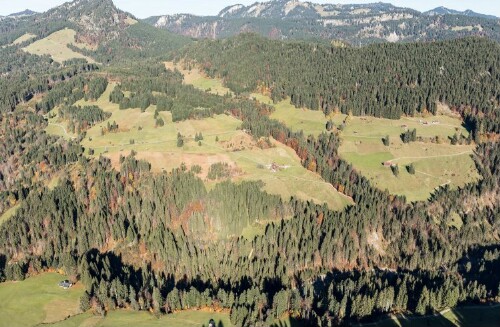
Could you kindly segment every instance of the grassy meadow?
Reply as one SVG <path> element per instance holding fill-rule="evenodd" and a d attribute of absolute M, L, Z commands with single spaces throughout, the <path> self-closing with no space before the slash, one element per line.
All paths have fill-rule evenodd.
<path fill-rule="evenodd" d="M 18 38 L 11 44 L 16 45 L 17 45 L 22 43 L 26 41 L 28 41 L 36 37 L 36 35 L 35 34 L 27 33 Z"/>
<path fill-rule="evenodd" d="M 215 319 L 217 326 L 230 327 L 234 326 L 229 322 L 229 315 L 225 313 L 218 313 L 199 310 L 187 311 L 162 316 L 158 318 L 148 312 L 137 312 L 125 310 L 110 311 L 105 317 L 92 315 L 91 313 L 87 313 L 79 315 L 58 323 L 47 325 L 55 327 L 114 327 L 129 326 L 146 327 L 153 326 L 184 327 L 197 327 L 208 326 L 209 319 Z"/>
<path fill-rule="evenodd" d="M 405 195 L 409 201 L 426 200 L 436 187 L 447 184 L 454 188 L 462 186 L 479 178 L 478 174 L 471 156 L 475 145 L 451 145 L 448 139 L 456 133 L 467 136 L 468 132 L 461 126 L 461 121 L 457 118 L 445 116 L 437 116 L 422 118 L 403 118 L 399 120 L 391 120 L 368 117 L 347 117 L 339 115 L 335 120 L 337 127 L 341 120 L 346 122 L 345 127 L 341 134 L 343 142 L 339 150 L 340 155 L 352 163 L 354 167 L 370 179 L 373 184 L 382 189 L 388 189 L 391 193 Z M 419 142 L 403 143 L 399 136 L 407 129 L 417 129 L 417 136 L 428 138 L 438 136 L 443 143 Z M 399 166 L 399 177 L 394 176 L 390 167 L 385 167 L 382 163 L 388 161 Z M 417 171 L 414 175 L 408 173 L 405 167 L 412 163 Z M 385 146 L 381 140 L 388 135 L 390 140 L 390 146 Z"/>
<path fill-rule="evenodd" d="M 66 279 L 68 277 L 55 273 L 45 273 L 38 276 L 29 278 L 24 281 L 18 282 L 6 282 L 0 284 L 0 317 L 0 326 L 10 327 L 21 326 L 32 326 L 44 323 L 56 322 L 79 313 L 79 300 L 84 291 L 82 286 L 78 284 L 66 291 L 58 286 L 59 281 Z"/>
<path fill-rule="evenodd" d="M 61 63 L 67 60 L 75 58 L 81 58 L 86 60 L 91 63 L 96 62 L 91 58 L 83 55 L 74 51 L 67 47 L 68 44 L 72 44 L 81 48 L 87 48 L 89 45 L 81 44 L 76 44 L 75 39 L 76 31 L 67 28 L 51 34 L 45 38 L 37 41 L 22 49 L 32 54 L 39 55 L 50 55 L 54 61 Z"/>
<path fill-rule="evenodd" d="M 119 159 L 121 155 L 127 155 L 133 150 L 137 152 L 137 158 L 149 161 L 154 172 L 168 171 L 180 167 L 183 162 L 189 170 L 194 164 L 202 167 L 199 177 L 205 180 L 210 188 L 215 182 L 205 179 L 211 164 L 222 162 L 228 163 L 232 168 L 232 180 L 237 182 L 246 180 L 261 181 L 265 183 L 264 189 L 270 193 L 280 195 L 286 200 L 292 196 L 322 204 L 326 202 L 331 209 L 340 209 L 351 203 L 350 199 L 339 193 L 329 184 L 324 182 L 318 175 L 303 168 L 298 157 L 293 150 L 273 140 L 268 148 L 260 147 L 252 137 L 240 130 L 241 121 L 227 115 L 217 115 L 213 117 L 199 120 L 190 120 L 173 123 L 170 112 L 159 112 L 166 125 L 156 128 L 154 118 L 155 106 L 151 106 L 143 112 L 139 109 L 120 110 L 118 105 L 109 102 L 109 95 L 115 85 L 111 83 L 101 98 L 94 102 L 77 101 L 76 105 L 96 105 L 113 114 L 109 119 L 89 129 L 82 144 L 87 150 L 91 148 L 95 151 L 94 156 L 104 155 L 110 158 L 115 167 L 119 168 Z M 50 120 L 47 132 L 66 137 L 76 137 L 68 131 L 66 124 L 56 116 Z M 115 122 L 120 126 L 117 132 L 102 134 L 102 128 L 106 128 L 108 122 Z M 267 167 L 274 163 L 287 168 L 275 172 Z M 178 133 L 184 136 L 184 147 L 177 147 L 177 137 Z M 195 135 L 201 132 L 204 138 L 199 145 L 194 139 Z M 54 108 L 54 113 L 59 112 Z"/>
<path fill-rule="evenodd" d="M 192 85 L 197 88 L 204 91 L 208 91 L 211 93 L 218 95 L 233 94 L 233 92 L 228 88 L 224 86 L 221 80 L 208 78 L 197 68 L 187 69 L 180 63 L 166 62 L 165 65 L 167 69 L 174 70 L 176 69 L 181 72 L 184 76 L 184 83 L 187 84 Z"/>
<path fill-rule="evenodd" d="M 275 106 L 274 104 L 275 110 L 270 117 L 284 123 L 292 129 L 292 131 L 303 131 L 304 135 L 312 135 L 317 136 L 326 131 L 326 124 L 328 120 L 322 111 L 309 110 L 301 108 L 297 108 L 291 104 L 289 99 L 278 102 Z M 254 95 L 251 96 L 262 102 L 269 104 L 269 101 L 265 101 L 267 97 L 263 96 L 258 97 Z"/>
<path fill-rule="evenodd" d="M 450 145 L 449 137 L 455 134 L 468 136 L 467 130 L 463 127 L 460 119 L 451 115 L 442 115 L 422 117 L 404 117 L 398 120 L 393 120 L 370 117 L 353 117 L 341 114 L 335 114 L 328 118 L 320 111 L 294 108 L 286 99 L 273 106 L 277 109 L 272 113 L 271 117 L 282 122 L 294 131 L 302 130 L 305 135 L 318 135 L 326 131 L 326 123 L 330 118 L 336 127 L 344 126 L 340 134 L 342 141 L 339 153 L 374 184 L 381 189 L 388 189 L 392 194 L 405 195 L 409 201 L 426 200 L 435 188 L 448 183 L 452 187 L 460 187 L 479 178 L 475 165 L 471 157 L 475 145 Z M 438 136 L 440 143 L 420 142 L 403 143 L 399 136 L 407 129 L 411 130 L 415 128 L 418 135 L 426 139 Z M 382 163 L 388 161 L 399 166 L 400 175 L 396 178 L 389 167 L 384 167 Z M 251 97 L 268 104 L 273 105 L 269 97 L 259 94 L 252 94 Z M 405 166 L 413 163 L 416 171 L 415 175 L 408 174 Z M 384 146 L 382 139 L 388 135 L 390 140 L 390 146 Z"/>

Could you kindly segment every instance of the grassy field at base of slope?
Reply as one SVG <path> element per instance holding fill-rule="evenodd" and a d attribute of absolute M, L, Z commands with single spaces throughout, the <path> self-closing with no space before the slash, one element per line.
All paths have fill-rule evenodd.
<path fill-rule="evenodd" d="M 270 193 L 280 195 L 286 200 L 293 196 L 305 200 L 311 200 L 320 204 L 327 203 L 330 208 L 339 210 L 352 203 L 350 199 L 339 193 L 329 184 L 324 182 L 318 175 L 303 168 L 298 157 L 293 150 L 271 139 L 272 146 L 268 148 L 261 148 L 252 137 L 240 130 L 241 121 L 227 115 L 217 115 L 211 118 L 199 120 L 188 120 L 174 123 L 170 112 L 159 112 L 165 123 L 163 127 L 156 127 L 154 118 L 155 106 L 151 106 L 143 112 L 138 109 L 120 110 L 118 105 L 109 102 L 109 95 L 115 84 L 110 84 L 104 94 L 95 102 L 78 101 L 75 105 L 97 105 L 113 115 L 106 121 L 98 124 L 87 131 L 86 138 L 81 142 L 84 147 L 95 151 L 94 156 L 104 155 L 110 158 L 115 167 L 119 168 L 119 159 L 121 155 L 127 156 L 133 150 L 137 152 L 137 158 L 151 162 L 153 171 L 160 172 L 180 167 L 183 162 L 189 170 L 194 165 L 201 165 L 202 171 L 199 175 L 210 188 L 215 183 L 206 178 L 210 166 L 215 163 L 222 162 L 228 163 L 232 168 L 233 172 L 231 179 L 236 182 L 245 180 L 264 181 L 264 189 Z M 77 136 L 67 130 L 67 124 L 56 117 L 49 120 L 48 132 L 69 138 Z M 117 132 L 102 134 L 102 128 L 106 129 L 108 123 L 116 122 L 119 127 Z M 178 133 L 184 136 L 184 146 L 177 147 L 177 137 Z M 194 140 L 196 134 L 201 132 L 204 138 L 200 144 Z M 274 163 L 284 168 L 275 172 L 268 167 Z M 56 108 L 52 113 L 58 113 Z"/>
<path fill-rule="evenodd" d="M 187 311 L 156 317 L 148 312 L 138 312 L 126 310 L 109 311 L 105 317 L 100 316 L 96 316 L 90 313 L 82 314 L 49 326 L 58 327 L 115 327 L 128 326 L 147 327 L 151 326 L 188 327 L 196 327 L 207 326 L 210 319 L 216 321 L 217 326 L 230 327 L 234 326 L 229 322 L 229 315 L 225 313 L 220 313 L 205 311 Z"/>
<path fill-rule="evenodd" d="M 49 324 L 46 326 L 57 327 L 120 327 L 125 326 L 148 327 L 162 326 L 175 327 L 207 327 L 211 318 L 215 321 L 217 327 L 235 327 L 230 321 L 229 313 L 219 312 L 211 312 L 207 310 L 190 310 L 156 317 L 148 312 L 140 312 L 125 310 L 109 311 L 105 317 L 92 315 L 91 313 L 85 313 L 54 324 Z M 270 327 L 304 327 L 308 325 L 294 319 L 284 318 L 271 324 Z"/>
<path fill-rule="evenodd" d="M 208 325 L 208 321 L 212 319 L 226 327 L 231 327 L 228 314 L 203 311 L 186 311 L 170 315 L 163 316 L 159 319 L 147 312 L 138 312 L 123 310 L 109 312 L 105 317 L 95 316 L 91 312 L 81 313 L 79 307 L 79 300 L 84 291 L 83 287 L 78 284 L 67 290 L 60 288 L 57 284 L 68 277 L 55 273 L 45 273 L 19 282 L 10 282 L 0 283 L 0 327 L 33 326 L 39 325 L 54 326 L 166 326 L 176 327 Z"/>
<path fill-rule="evenodd" d="M 79 300 L 84 291 L 82 286 L 76 285 L 70 289 L 64 290 L 57 285 L 60 281 L 68 277 L 55 273 L 45 273 L 38 276 L 30 278 L 20 282 L 6 282 L 0 284 L 0 327 L 31 326 L 59 321 L 71 316 L 79 313 Z"/>
<path fill-rule="evenodd" d="M 67 28 L 53 33 L 48 36 L 29 45 L 22 49 L 29 53 L 37 55 L 50 55 L 54 61 L 61 63 L 69 59 L 78 58 L 85 59 L 91 63 L 95 62 L 93 59 L 71 50 L 67 45 L 72 44 L 82 48 L 89 48 L 88 45 L 80 43 L 79 44 L 75 43 L 75 39 L 76 31 Z"/>
<path fill-rule="evenodd" d="M 160 326 L 179 327 L 184 326 L 191 327 L 196 327 L 207 326 L 210 319 L 214 319 L 217 326 L 232 327 L 227 313 L 222 313 L 203 311 L 186 311 L 164 316 L 156 317 L 147 312 L 136 312 L 123 310 L 109 312 L 105 317 L 95 316 L 89 313 L 74 316 L 64 321 L 57 323 L 47 325 L 55 327 L 107 327 L 130 326 Z M 448 310 L 444 313 L 432 316 L 416 317 L 393 317 L 370 323 L 353 323 L 349 326 L 366 327 L 426 327 L 430 326 L 435 327 L 495 327 L 500 326 L 500 310 L 498 306 L 482 306 L 480 307 L 462 307 L 452 310 Z M 269 325 L 273 327 L 304 327 L 308 325 L 292 319 L 283 319 Z"/>

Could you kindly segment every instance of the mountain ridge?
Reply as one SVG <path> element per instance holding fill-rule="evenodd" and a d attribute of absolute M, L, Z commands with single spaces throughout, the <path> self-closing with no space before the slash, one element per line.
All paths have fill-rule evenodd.
<path fill-rule="evenodd" d="M 444 14 L 453 15 L 461 15 L 473 17 L 478 17 L 488 19 L 499 19 L 499 17 L 492 15 L 485 14 L 479 13 L 469 9 L 462 11 L 452 9 L 442 6 L 434 8 L 428 11 L 423 12 L 423 14 L 430 15 L 430 16 L 439 15 L 446 15 Z"/>
<path fill-rule="evenodd" d="M 215 16 L 200 16 L 189 14 L 168 15 L 149 17 L 144 21 L 157 27 L 166 29 L 172 32 L 195 38 L 223 38 L 244 32 L 252 32 L 275 39 L 309 39 L 340 40 L 355 44 L 364 44 L 376 42 L 425 41 L 471 36 L 487 36 L 500 41 L 500 29 L 497 18 L 469 11 L 464 12 L 452 11 L 442 7 L 423 13 L 413 9 L 395 6 L 389 3 L 381 2 L 365 4 L 320 4 L 295 0 L 276 0 L 267 2 L 256 2 L 250 5 L 235 4 L 225 7 Z"/>
<path fill-rule="evenodd" d="M 51 33 L 64 28 L 71 28 L 77 31 L 76 41 L 96 45 L 100 43 L 117 37 L 120 31 L 123 30 L 134 17 L 132 15 L 118 9 L 111 0 L 75 0 L 50 9 L 42 13 L 36 13 L 28 9 L 22 12 L 9 15 L 3 19 L 2 33 L 4 37 L 11 33 L 17 34 L 24 33 L 30 33 L 44 37 Z"/>
<path fill-rule="evenodd" d="M 140 51 L 148 51 L 150 55 L 159 55 L 169 49 L 179 47 L 186 43 L 186 38 L 171 33 L 165 30 L 160 30 L 138 20 L 131 14 L 116 7 L 112 0 L 75 0 L 50 9 L 43 13 L 39 13 L 17 19 L 5 18 L 0 20 L 0 45 L 9 45 L 24 34 L 33 34 L 37 36 L 32 41 L 43 39 L 56 32 L 66 28 L 75 30 L 75 43 L 86 45 L 82 47 L 71 46 L 72 50 L 93 58 L 102 63 L 108 62 L 119 57 L 124 58 L 128 56 L 141 56 Z"/>
<path fill-rule="evenodd" d="M 31 16 L 39 13 L 38 12 L 33 11 L 29 9 L 25 9 L 24 11 L 13 13 L 8 15 L 7 17 L 15 18 L 22 17 Z"/>

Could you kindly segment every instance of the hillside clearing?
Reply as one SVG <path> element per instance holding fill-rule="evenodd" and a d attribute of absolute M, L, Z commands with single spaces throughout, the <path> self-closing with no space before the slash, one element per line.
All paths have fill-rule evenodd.
<path fill-rule="evenodd" d="M 15 45 L 20 44 L 24 42 L 28 41 L 36 37 L 36 35 L 31 33 L 27 33 L 23 35 L 15 40 L 12 44 Z"/>
<path fill-rule="evenodd" d="M 327 203 L 330 208 L 339 210 L 352 203 L 351 199 L 339 193 L 329 184 L 323 181 L 318 175 L 303 168 L 298 157 L 293 150 L 271 139 L 267 147 L 260 147 L 251 136 L 240 130 L 241 121 L 227 115 L 217 115 L 213 117 L 199 120 L 188 120 L 174 123 L 170 112 L 159 112 L 165 123 L 163 127 L 156 127 L 154 118 L 155 106 L 151 106 L 143 112 L 138 109 L 120 110 L 118 105 L 109 102 L 109 95 L 116 85 L 111 82 L 101 98 L 94 102 L 79 101 L 74 105 L 96 105 L 113 114 L 109 119 L 89 129 L 82 144 L 85 148 L 94 150 L 94 156 L 104 155 L 110 159 L 115 167 L 119 168 L 120 155 L 127 156 L 133 149 L 137 154 L 137 158 L 149 161 L 154 172 L 170 171 L 184 163 L 188 169 L 196 165 L 201 166 L 202 171 L 198 176 L 203 179 L 210 188 L 216 181 L 207 180 L 206 176 L 211 165 L 220 162 L 228 163 L 232 168 L 232 181 L 262 181 L 266 184 L 263 189 L 273 194 L 277 194 L 287 200 L 292 196 L 305 200 L 310 200 L 320 204 Z M 58 120 L 56 115 L 46 131 L 67 137 L 74 137 L 64 132 L 66 123 Z M 119 127 L 117 132 L 101 132 L 109 123 L 116 122 Z M 184 138 L 184 147 L 177 147 L 177 136 L 179 132 Z M 202 133 L 204 139 L 199 143 L 194 140 L 196 133 Z M 287 168 L 278 171 L 268 168 L 274 164 Z M 58 113 L 56 108 L 52 113 Z"/>
<path fill-rule="evenodd" d="M 274 105 L 269 97 L 259 94 L 251 94 L 252 98 L 275 107 L 271 117 L 282 122 L 294 131 L 303 131 L 305 135 L 312 135 L 317 136 L 326 131 L 326 122 L 331 119 L 335 128 L 340 128 L 339 134 L 342 139 L 342 144 L 339 149 L 339 154 L 370 180 L 374 185 L 383 190 L 388 189 L 392 194 L 405 195 L 409 201 L 426 200 L 435 188 L 445 184 L 455 188 L 477 180 L 479 176 L 471 156 L 475 145 L 451 145 L 449 140 L 454 134 L 468 136 L 468 131 L 462 126 L 462 122 L 457 116 L 452 114 L 421 117 L 404 117 L 398 120 L 393 120 L 371 117 L 354 117 L 341 114 L 335 114 L 327 118 L 322 112 L 305 109 L 297 109 L 287 100 Z M 405 130 L 417 129 L 417 136 L 423 138 L 424 142 L 417 142 L 403 143 L 400 136 Z M 396 178 L 390 168 L 383 165 L 384 162 L 398 164 L 400 173 Z M 411 176 L 406 170 L 406 165 L 414 163 L 416 174 Z M 388 135 L 390 140 L 390 145 L 385 147 L 382 141 Z M 438 142 L 433 141 L 437 138 Z"/>
<path fill-rule="evenodd" d="M 294 131 L 298 131 L 302 130 L 306 136 L 311 135 L 317 136 L 326 131 L 326 124 L 328 120 L 322 111 L 315 111 L 302 108 L 297 108 L 290 103 L 290 99 L 283 100 L 274 105 L 272 103 L 269 97 L 253 94 L 250 96 L 261 102 L 266 103 L 275 107 L 275 111 L 270 116 L 270 118 L 275 119 L 285 124 Z"/>
<path fill-rule="evenodd" d="M 2 224 L 13 216 L 14 216 L 20 206 L 20 202 L 4 212 L 0 217 L 0 225 Z"/>
<path fill-rule="evenodd" d="M 198 68 L 192 67 L 186 70 L 182 63 L 176 64 L 172 62 L 165 62 L 165 66 L 167 69 L 174 70 L 176 69 L 184 75 L 184 83 L 205 91 L 222 96 L 226 94 L 234 94 L 231 90 L 223 85 L 222 81 L 218 79 L 214 79 L 206 77 Z"/>
<path fill-rule="evenodd" d="M 438 116 L 423 118 L 403 118 L 399 120 L 390 120 L 368 117 L 348 117 L 339 115 L 334 121 L 337 127 L 345 121 L 344 128 L 340 134 L 343 142 L 339 149 L 340 155 L 352 163 L 354 167 L 371 180 L 373 184 L 382 189 L 387 189 L 394 194 L 405 195 L 409 201 L 426 200 L 436 187 L 447 184 L 454 188 L 463 186 L 467 183 L 478 180 L 479 176 L 471 156 L 475 145 L 451 145 L 448 139 L 456 133 L 468 136 L 468 132 L 462 127 L 459 119 L 447 116 Z M 422 137 L 427 141 L 403 143 L 400 137 L 404 130 L 417 129 L 417 136 Z M 384 161 L 399 166 L 399 177 L 394 176 L 390 168 L 383 165 Z M 414 175 L 408 173 L 405 167 L 412 163 L 417 171 Z M 381 140 L 389 135 L 390 144 L 386 147 Z M 441 143 L 429 142 L 428 140 L 437 136 Z"/>
<path fill-rule="evenodd" d="M 62 124 L 57 123 L 51 121 L 56 121 L 53 119 L 49 119 L 49 121 L 48 125 L 46 129 L 47 133 L 54 135 L 60 136 L 68 140 L 76 138 L 76 135 L 73 135 L 67 131 L 66 127 Z"/>
<path fill-rule="evenodd" d="M 22 49 L 29 53 L 37 55 L 49 55 L 56 61 L 60 63 L 70 59 L 85 59 L 90 63 L 96 63 L 92 58 L 85 56 L 70 49 L 67 45 L 72 44 L 81 48 L 87 48 L 90 46 L 75 42 L 76 31 L 67 28 L 51 34 L 45 38 L 37 41 Z"/>

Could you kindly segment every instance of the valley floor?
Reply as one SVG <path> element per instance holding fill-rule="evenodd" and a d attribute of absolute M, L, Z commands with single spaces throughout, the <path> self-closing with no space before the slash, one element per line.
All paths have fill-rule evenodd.
<path fill-rule="evenodd" d="M 31 326 L 41 325 L 59 327 L 100 327 L 131 326 L 167 326 L 171 327 L 192 326 L 207 326 L 209 319 L 214 319 L 218 326 L 229 327 L 233 326 L 229 320 L 229 314 L 224 312 L 213 312 L 206 310 L 193 310 L 157 317 L 148 312 L 138 312 L 127 310 L 117 310 L 109 312 L 106 316 L 93 315 L 91 312 L 81 313 L 79 309 L 79 298 L 85 290 L 78 284 L 67 290 L 60 288 L 58 282 L 68 277 L 55 273 L 44 273 L 20 282 L 8 282 L 0 284 L 0 317 L 0 327 Z M 466 306 L 453 309 L 448 309 L 437 315 L 420 317 L 394 316 L 372 323 L 356 324 L 352 326 L 367 327 L 373 326 L 388 327 L 396 326 L 405 327 L 435 326 L 452 327 L 500 327 L 500 304 L 491 306 Z M 275 326 L 286 327 L 298 327 L 305 326 L 298 322 L 288 319 L 284 319 L 275 323 Z"/>

